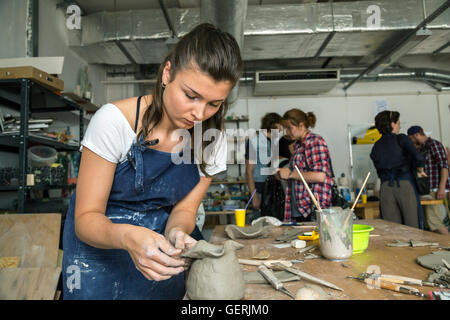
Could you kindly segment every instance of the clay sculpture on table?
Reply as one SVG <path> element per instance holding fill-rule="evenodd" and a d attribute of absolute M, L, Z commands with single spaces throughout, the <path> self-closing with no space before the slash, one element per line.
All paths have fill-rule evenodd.
<path fill-rule="evenodd" d="M 265 221 L 260 221 L 254 225 L 247 227 L 243 228 L 235 225 L 228 225 L 225 229 L 225 233 L 232 239 L 244 239 L 263 238 L 267 237 L 270 233 L 270 232 L 274 225 L 268 225 L 263 222 Z"/>
<path fill-rule="evenodd" d="M 188 297 L 193 300 L 238 300 L 244 297 L 245 282 L 242 271 L 235 253 L 235 251 L 244 247 L 243 245 L 231 240 L 226 241 L 223 245 L 214 245 L 200 239 L 194 247 L 181 256 L 195 259 L 191 266 L 186 283 L 186 291 Z"/>

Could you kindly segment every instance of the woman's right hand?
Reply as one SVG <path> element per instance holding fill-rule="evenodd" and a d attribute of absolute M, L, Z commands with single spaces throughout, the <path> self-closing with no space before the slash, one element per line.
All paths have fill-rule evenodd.
<path fill-rule="evenodd" d="M 184 271 L 183 267 L 184 263 L 182 259 L 172 257 L 181 254 L 181 249 L 176 249 L 164 236 L 145 227 L 130 226 L 130 230 L 125 233 L 123 240 L 123 246 L 129 253 L 137 269 L 148 279 L 158 281 L 166 280 Z"/>
<path fill-rule="evenodd" d="M 417 173 L 418 177 L 427 177 L 426 173 L 425 173 L 423 168 L 417 168 Z"/>

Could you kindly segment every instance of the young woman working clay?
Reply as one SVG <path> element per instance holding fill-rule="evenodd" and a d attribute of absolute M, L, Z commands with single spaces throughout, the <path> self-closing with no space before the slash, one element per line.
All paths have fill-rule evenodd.
<path fill-rule="evenodd" d="M 330 156 L 328 147 L 324 139 L 319 135 L 311 132 L 309 128 L 314 128 L 316 121 L 316 116 L 311 112 L 306 113 L 298 109 L 291 109 L 283 115 L 283 125 L 286 130 L 286 134 L 292 139 L 297 141 L 294 146 L 294 153 L 290 159 L 289 168 L 282 168 L 278 169 L 281 179 L 289 179 L 286 191 L 285 214 L 284 220 L 287 222 L 296 221 L 311 221 L 315 220 L 314 205 L 297 171 L 294 166 L 297 166 L 316 198 L 320 203 L 321 208 L 327 208 L 331 206 L 333 180 L 331 176 Z"/>
<path fill-rule="evenodd" d="M 191 134 L 189 140 L 180 145 L 180 139 L 173 139 L 173 134 L 181 128 L 193 133 L 194 122 L 201 122 L 203 132 L 210 128 L 218 129 L 223 133 L 227 103 L 226 98 L 240 77 L 242 62 L 238 45 L 233 37 L 208 24 L 201 24 L 183 37 L 161 65 L 152 95 L 130 98 L 105 105 L 93 116 L 82 142 L 82 154 L 76 192 L 71 199 L 64 229 L 63 286 L 64 299 L 182 299 L 185 293 L 184 278 L 185 261 L 180 256 L 182 251 L 193 246 L 197 242 L 190 235 L 194 230 L 196 212 L 214 174 L 226 170 L 226 138 L 224 133 L 216 140 L 201 142 L 204 151 L 207 145 L 213 152 L 202 162 L 174 163 L 173 158 L 191 152 L 195 136 Z"/>

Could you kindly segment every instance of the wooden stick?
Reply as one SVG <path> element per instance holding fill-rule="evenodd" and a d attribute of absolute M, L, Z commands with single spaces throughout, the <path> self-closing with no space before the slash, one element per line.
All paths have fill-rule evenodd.
<path fill-rule="evenodd" d="M 298 173 L 302 181 L 307 189 L 308 192 L 312 200 L 318 209 L 320 213 L 321 212 L 322 212 L 321 208 L 318 202 L 315 198 L 307 183 L 304 178 L 297 166 L 294 166 Z"/>
<path fill-rule="evenodd" d="M 357 198 L 356 198 L 354 203 L 351 209 L 353 211 L 358 201 L 361 194 L 364 189 L 368 179 L 370 175 L 370 173 L 369 171 L 364 182 L 360 190 L 358 196 L 357 194 Z"/>
<path fill-rule="evenodd" d="M 307 183 L 297 166 L 294 166 L 298 173 L 308 192 L 312 200 L 316 206 L 318 208 L 319 212 L 323 214 L 323 212 L 321 208 L 319 203 L 314 196 Z M 330 225 L 325 215 L 321 215 L 323 216 L 323 220 L 327 226 L 329 229 L 330 227 Z"/>
<path fill-rule="evenodd" d="M 342 232 L 345 228 L 352 213 L 353 212 L 356 205 L 363 190 L 364 189 L 370 175 L 370 171 L 369 171 L 363 184 L 356 199 L 355 200 L 351 209 L 342 226 L 341 231 Z"/>

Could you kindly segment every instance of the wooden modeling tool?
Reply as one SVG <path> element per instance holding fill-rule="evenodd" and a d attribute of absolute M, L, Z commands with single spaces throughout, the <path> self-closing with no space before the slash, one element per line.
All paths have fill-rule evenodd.
<path fill-rule="evenodd" d="M 344 230 L 347 224 L 350 217 L 351 217 L 355 207 L 358 201 L 360 196 L 361 196 L 362 192 L 364 189 L 370 175 L 370 173 L 369 171 L 362 186 L 353 204 L 351 209 L 346 218 L 342 226 L 342 230 Z"/>
<path fill-rule="evenodd" d="M 309 194 L 313 202 L 317 208 L 320 213 L 322 213 L 322 210 L 319 203 L 314 196 L 307 183 L 297 166 L 294 166 L 299 175 Z M 323 214 L 323 220 L 327 226 L 329 229 L 330 227 L 329 223 L 327 219 Z"/>

